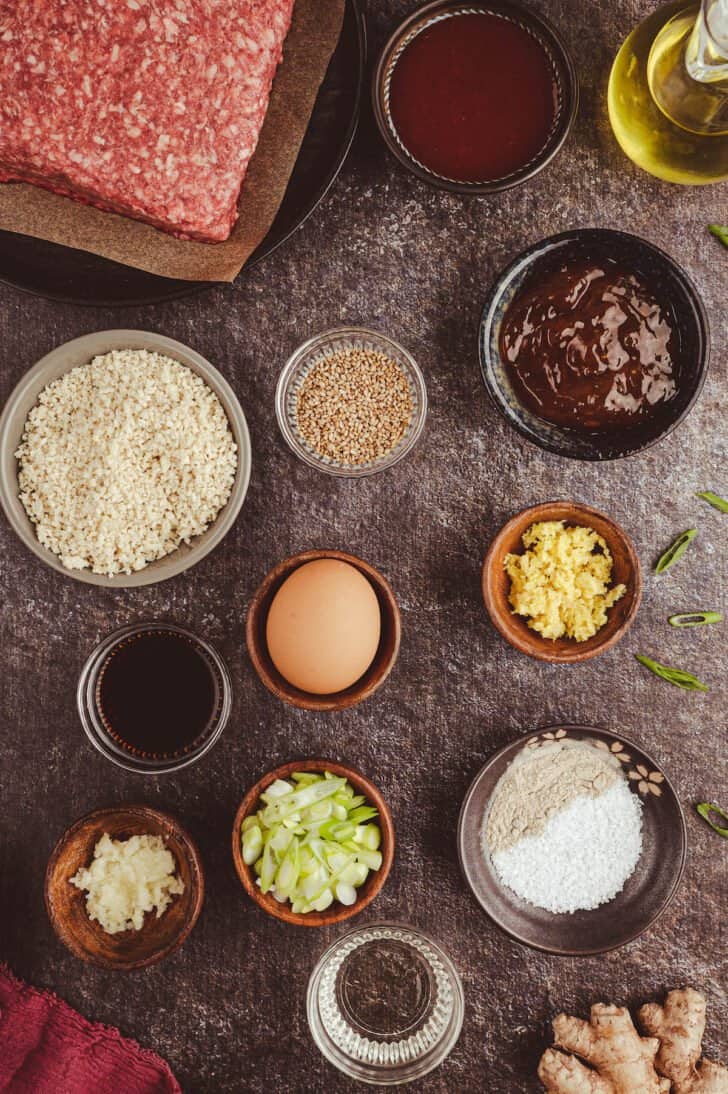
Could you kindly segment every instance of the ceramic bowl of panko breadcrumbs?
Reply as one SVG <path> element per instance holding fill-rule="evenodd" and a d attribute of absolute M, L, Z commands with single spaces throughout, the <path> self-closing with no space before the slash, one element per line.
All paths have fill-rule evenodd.
<path fill-rule="evenodd" d="M 477 773 L 463 801 L 458 826 L 458 851 L 461 869 L 473 895 L 490 919 L 511 938 L 535 949 L 562 956 L 588 956 L 619 948 L 646 932 L 665 911 L 680 886 L 686 855 L 686 831 L 683 813 L 675 791 L 660 765 L 634 742 L 606 729 L 575 725 L 557 725 L 535 731 L 504 746 Z"/>
<path fill-rule="evenodd" d="M 171 578 L 201 561 L 219 544 L 235 522 L 246 495 L 251 469 L 251 447 L 245 416 L 233 390 L 219 371 L 196 351 L 177 341 L 152 332 L 125 329 L 94 332 L 56 347 L 26 372 L 8 399 L 0 419 L 0 504 L 19 539 L 46 565 L 75 580 L 111 588 L 147 585 Z"/>
<path fill-rule="evenodd" d="M 631 626 L 641 601 L 642 581 L 639 559 L 630 537 L 613 519 L 598 510 L 572 501 L 564 500 L 535 505 L 518 513 L 505 524 L 490 543 L 482 568 L 482 590 L 486 609 L 495 628 L 514 648 L 536 659 L 552 663 L 579 663 L 596 656 L 615 646 Z"/>
<path fill-rule="evenodd" d="M 282 435 L 291 450 L 306 464 L 331 475 L 342 477 L 360 477 L 389 469 L 409 454 L 422 434 L 427 414 L 427 393 L 423 375 L 412 355 L 401 345 L 383 334 L 362 328 L 345 327 L 326 332 L 309 339 L 294 352 L 282 370 L 276 390 L 276 415 Z"/>

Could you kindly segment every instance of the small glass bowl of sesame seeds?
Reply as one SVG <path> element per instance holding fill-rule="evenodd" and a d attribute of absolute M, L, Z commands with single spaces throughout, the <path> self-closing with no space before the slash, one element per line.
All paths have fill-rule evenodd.
<path fill-rule="evenodd" d="M 346 327 L 332 330 L 307 340 L 290 357 L 279 378 L 276 394 L 276 413 L 281 432 L 292 451 L 307 464 L 332 475 L 352 477 L 368 475 L 391 467 L 411 450 L 423 430 L 427 409 L 427 394 L 423 376 L 413 357 L 401 346 L 384 335 L 365 329 Z"/>

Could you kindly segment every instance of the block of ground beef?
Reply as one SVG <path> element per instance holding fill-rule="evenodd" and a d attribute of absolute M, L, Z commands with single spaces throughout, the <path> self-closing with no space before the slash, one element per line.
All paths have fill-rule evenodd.
<path fill-rule="evenodd" d="M 272 83 L 290 23 L 294 0 L 0 0 L 0 181 L 22 181 L 148 223 L 183 238 L 212 242 L 227 239 L 236 219 L 238 196 L 265 117 Z"/>

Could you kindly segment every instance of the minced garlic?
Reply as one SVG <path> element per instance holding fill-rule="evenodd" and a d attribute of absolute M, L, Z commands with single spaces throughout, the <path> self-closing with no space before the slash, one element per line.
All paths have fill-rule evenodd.
<path fill-rule="evenodd" d="M 159 836 L 146 834 L 136 835 L 121 841 L 112 839 L 106 832 L 96 843 L 93 860 L 89 868 L 80 868 L 70 880 L 73 885 L 87 893 L 86 909 L 90 918 L 97 921 L 106 933 L 113 934 L 130 929 L 141 930 L 145 914 L 155 909 L 157 919 L 161 916 L 174 896 L 184 892 L 184 883 L 175 874 L 176 866 L 175 859 Z"/>
<path fill-rule="evenodd" d="M 504 567 L 511 581 L 509 601 L 515 613 L 526 617 L 529 626 L 546 638 L 556 639 L 565 635 L 578 641 L 584 641 L 594 635 L 607 621 L 607 610 L 625 594 L 627 588 L 621 583 L 609 589 L 614 561 L 605 540 L 591 528 L 582 526 L 566 526 L 564 521 L 546 521 L 532 524 L 522 536 L 525 553 L 518 555 L 509 553 L 504 560 Z"/>

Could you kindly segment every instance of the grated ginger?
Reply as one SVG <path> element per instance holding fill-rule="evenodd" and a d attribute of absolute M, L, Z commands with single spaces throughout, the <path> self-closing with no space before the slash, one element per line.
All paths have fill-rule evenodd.
<path fill-rule="evenodd" d="M 621 583 L 609 589 L 612 573 L 613 559 L 605 540 L 591 528 L 583 526 L 567 526 L 563 520 L 539 522 L 531 525 L 521 538 L 526 551 L 521 555 L 507 554 L 503 565 L 511 581 L 508 599 L 514 612 L 527 618 L 528 626 L 549 640 L 565 636 L 583 642 L 593 636 L 607 621 L 607 610 L 625 594 L 627 588 Z"/>
<path fill-rule="evenodd" d="M 97 921 L 106 933 L 113 934 L 132 929 L 139 930 L 143 925 L 145 913 L 155 910 L 157 919 L 163 914 L 174 896 L 184 892 L 184 883 L 175 875 L 176 867 L 174 856 L 165 846 L 160 836 L 145 834 L 133 836 L 126 840 L 114 840 L 105 832 L 94 847 L 94 857 L 89 868 L 80 868 L 69 881 L 79 889 L 86 891 L 86 909 L 90 918 Z"/>

